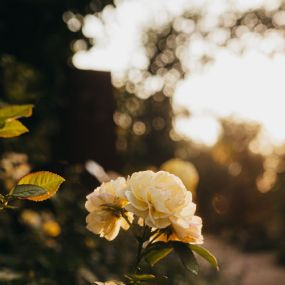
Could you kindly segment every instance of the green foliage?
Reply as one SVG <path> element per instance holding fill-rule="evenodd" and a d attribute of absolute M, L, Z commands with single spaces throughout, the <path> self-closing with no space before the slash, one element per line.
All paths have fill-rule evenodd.
<path fill-rule="evenodd" d="M 60 186 L 65 180 L 65 179 L 58 175 L 47 171 L 42 171 L 38 172 L 31 173 L 23 177 L 13 189 L 8 194 L 2 195 L 1 193 L 0 200 L 0 209 L 2 210 L 7 208 L 11 208 L 9 202 L 14 199 L 26 199 L 34 201 L 42 201 L 48 199 L 56 193 Z"/>
<path fill-rule="evenodd" d="M 155 264 L 167 256 L 171 253 L 173 249 L 171 245 L 167 243 L 161 242 L 156 242 L 149 248 L 147 248 L 147 252 L 148 251 L 145 255 L 145 259 L 148 264 L 153 267 Z"/>
<path fill-rule="evenodd" d="M 0 119 L 0 129 L 2 129 L 5 125 L 5 119 L 1 118 Z"/>
<path fill-rule="evenodd" d="M 12 197 L 24 199 L 37 196 L 43 195 L 47 193 L 47 191 L 43 188 L 39 186 L 31 184 L 24 184 L 20 185 L 16 185 L 16 186 L 12 191 L 10 194 Z"/>
<path fill-rule="evenodd" d="M 176 253 L 180 259 L 186 269 L 195 275 L 198 275 L 199 269 L 199 267 L 195 257 L 192 251 L 187 244 L 180 242 L 172 242 L 172 245 Z"/>
<path fill-rule="evenodd" d="M 190 244 L 188 245 L 190 249 L 202 257 L 207 261 L 217 270 L 219 270 L 219 267 L 218 262 L 215 256 L 208 251 L 208 250 L 201 246 L 192 244 Z"/>
<path fill-rule="evenodd" d="M 156 263 L 168 256 L 174 249 L 180 259 L 186 268 L 195 275 L 199 274 L 198 273 L 199 267 L 197 262 L 193 253 L 194 252 L 203 258 L 217 270 L 219 270 L 218 262 L 215 256 L 202 246 L 193 244 L 188 244 L 180 242 L 167 242 L 169 243 L 161 242 L 157 242 L 146 248 L 146 252 L 144 256 L 145 259 L 148 264 L 153 267 Z"/>
<path fill-rule="evenodd" d="M 153 282 L 157 283 L 163 281 L 168 278 L 165 276 L 156 276 L 152 274 L 126 274 L 125 277 L 129 280 L 129 284 L 144 285 L 149 284 L 153 284 Z"/>
<path fill-rule="evenodd" d="M 60 186 L 65 180 L 64 178 L 54 173 L 47 171 L 41 171 L 37 172 L 31 173 L 23 177 L 18 183 L 18 185 L 25 185 L 30 184 L 41 187 L 42 188 L 46 191 L 44 194 L 37 195 L 32 197 L 27 198 L 34 201 L 41 201 L 45 200 L 49 198 L 57 192 Z"/>
<path fill-rule="evenodd" d="M 28 132 L 28 129 L 18 120 L 17 119 L 24 117 L 30 117 L 32 114 L 33 105 L 7 105 L 9 106 L 0 107 L 0 138 L 10 138 L 18 136 L 27 132 Z"/>
<path fill-rule="evenodd" d="M 45 200 L 49 198 L 56 193 L 60 186 L 65 180 L 65 179 L 58 175 L 51 172 L 45 171 L 38 171 L 40 172 L 31 173 L 20 179 L 16 187 L 11 190 L 9 194 L 3 195 L 0 196 L 0 209 L 11 208 L 8 202 L 12 199 L 27 199 L 35 201 L 40 201 Z M 32 114 L 33 105 L 9 105 L 0 108 L 0 137 L 5 138 L 9 138 L 13 137 L 18 136 L 28 131 L 28 130 L 21 122 L 16 119 L 24 117 L 30 117 Z"/>
<path fill-rule="evenodd" d="M 201 246 L 182 242 L 178 241 L 158 242 L 153 241 L 156 239 L 151 240 L 151 236 L 154 235 L 158 236 L 162 233 L 158 229 L 156 233 L 151 232 L 149 227 L 145 226 L 144 235 L 137 237 L 139 244 L 138 256 L 137 257 L 138 262 L 136 265 L 136 273 L 126 275 L 133 283 L 129 284 L 146 284 L 146 282 L 159 281 L 163 280 L 166 276 L 143 274 L 140 266 L 140 262 L 143 258 L 152 268 L 160 261 L 164 259 L 173 251 L 174 251 L 186 269 L 191 272 L 195 276 L 197 276 L 199 271 L 199 266 L 197 261 L 194 255 L 194 252 L 198 254 L 213 266 L 217 270 L 219 270 L 217 259 L 206 249 Z M 142 244 L 150 239 L 146 248 L 142 248 Z M 141 273 L 138 276 L 137 273 Z"/>
<path fill-rule="evenodd" d="M 0 137 L 5 138 L 11 138 L 19 136 L 27 132 L 28 132 L 28 130 L 20 121 L 16 120 L 6 120 L 4 125 L 0 130 Z"/>
<path fill-rule="evenodd" d="M 29 117 L 32 115 L 33 105 L 29 104 L 27 105 L 11 105 L 5 106 L 0 108 L 0 119 L 9 120 L 16 119 L 24 117 Z"/>

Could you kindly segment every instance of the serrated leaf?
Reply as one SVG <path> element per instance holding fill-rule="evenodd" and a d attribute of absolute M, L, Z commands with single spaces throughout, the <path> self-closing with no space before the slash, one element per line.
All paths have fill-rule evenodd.
<path fill-rule="evenodd" d="M 20 185 L 16 185 L 16 187 L 15 187 L 10 195 L 13 197 L 25 199 L 26 198 L 32 197 L 39 196 L 46 194 L 47 192 L 45 189 L 37 185 L 29 184 L 22 184 Z"/>
<path fill-rule="evenodd" d="M 149 250 L 147 254 L 145 255 L 145 259 L 148 264 L 153 267 L 155 264 L 167 256 L 173 251 L 173 247 L 170 244 L 162 242 L 161 243 L 159 242 L 160 243 L 155 243 Z"/>
<path fill-rule="evenodd" d="M 0 107 L 0 118 L 5 120 L 10 119 L 17 119 L 23 117 L 30 117 L 32 114 L 33 109 L 33 105 L 29 104 L 25 105 L 9 105 L 2 107 Z"/>
<path fill-rule="evenodd" d="M 219 267 L 218 262 L 215 256 L 206 249 L 198 245 L 194 245 L 190 244 L 189 247 L 195 252 L 206 260 L 217 270 L 219 270 Z"/>
<path fill-rule="evenodd" d="M 41 187 L 47 191 L 46 194 L 31 197 L 26 198 L 33 201 L 42 201 L 47 199 L 54 195 L 58 190 L 60 186 L 65 180 L 64 178 L 54 173 L 47 171 L 41 171 L 37 172 L 31 173 L 23 177 L 18 183 L 18 185 L 27 184 L 32 184 Z"/>
<path fill-rule="evenodd" d="M 16 120 L 7 120 L 5 123 L 4 128 L 3 126 L 0 130 L 0 137 L 5 138 L 9 138 L 16 137 L 24 133 L 28 132 L 28 130 L 20 121 Z"/>
<path fill-rule="evenodd" d="M 175 251 L 179 257 L 186 269 L 195 275 L 198 275 L 199 269 L 199 267 L 195 257 L 192 251 L 189 247 L 188 244 L 180 242 L 171 242 Z"/>

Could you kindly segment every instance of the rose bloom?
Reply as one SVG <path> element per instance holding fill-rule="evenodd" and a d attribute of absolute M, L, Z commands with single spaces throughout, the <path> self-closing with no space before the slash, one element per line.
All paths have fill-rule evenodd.
<path fill-rule="evenodd" d="M 203 236 L 201 232 L 202 228 L 202 220 L 199 216 L 194 216 L 189 220 L 178 219 L 174 219 L 173 218 L 172 223 L 170 228 L 171 232 L 169 235 L 165 234 L 160 235 L 156 240 L 155 238 L 155 242 L 160 241 L 166 242 L 171 241 L 178 241 L 186 243 L 197 244 L 202 244 L 203 242 Z"/>
<path fill-rule="evenodd" d="M 192 194 L 185 187 L 180 179 L 174 175 L 164 171 L 160 171 L 156 173 L 148 170 L 134 173 L 127 179 L 127 188 L 123 189 L 120 193 L 121 196 L 126 198 L 130 203 L 125 207 L 129 211 L 144 219 L 146 225 L 156 228 L 162 229 L 171 225 L 171 221 L 179 218 L 188 219 L 193 217 L 197 206 L 192 201 Z"/>
<path fill-rule="evenodd" d="M 103 184 L 95 189 L 94 192 L 87 196 L 87 200 L 85 206 L 89 213 L 86 219 L 87 225 L 87 229 L 96 234 L 100 235 L 100 237 L 103 237 L 110 241 L 114 239 L 118 234 L 121 227 L 126 230 L 129 228 L 129 224 L 126 221 L 121 215 L 120 210 L 124 208 L 128 204 L 127 200 L 118 196 L 117 193 L 121 191 L 126 187 L 126 179 L 120 177 L 115 180 L 112 180 Z M 131 223 L 132 220 L 132 213 L 125 213 Z"/>

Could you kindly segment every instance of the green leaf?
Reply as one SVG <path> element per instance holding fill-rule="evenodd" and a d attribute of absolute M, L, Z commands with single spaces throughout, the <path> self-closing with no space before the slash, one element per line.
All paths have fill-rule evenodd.
<path fill-rule="evenodd" d="M 0 137 L 5 138 L 17 137 L 18 136 L 24 133 L 28 132 L 28 130 L 20 121 L 16 120 L 7 120 L 5 123 L 4 128 L 3 126 L 0 130 Z"/>
<path fill-rule="evenodd" d="M 145 257 L 146 262 L 151 266 L 153 267 L 155 264 L 167 256 L 173 251 L 173 247 L 168 243 L 160 242 L 158 242 L 154 244 L 153 245 L 146 254 Z"/>
<path fill-rule="evenodd" d="M 19 180 L 18 185 L 26 184 L 30 184 L 41 187 L 42 188 L 46 190 L 47 191 L 43 194 L 31 197 L 26 198 L 34 201 L 42 201 L 47 199 L 54 195 L 58 190 L 60 186 L 65 180 L 64 178 L 54 173 L 47 171 L 40 171 L 38 172 L 30 173 Z"/>
<path fill-rule="evenodd" d="M 25 105 L 9 105 L 2 107 L 0 107 L 0 118 L 5 120 L 10 119 L 17 119 L 23 117 L 30 117 L 32 114 L 33 109 L 33 105 L 29 104 Z"/>
<path fill-rule="evenodd" d="M 20 198 L 26 198 L 38 196 L 46 194 L 47 192 L 45 189 L 39 186 L 31 184 L 20 184 L 22 185 L 18 185 L 15 187 L 10 195 L 13 197 Z"/>
<path fill-rule="evenodd" d="M 0 129 L 2 129 L 5 125 L 5 119 L 0 118 Z"/>
<path fill-rule="evenodd" d="M 16 119 L 23 117 L 28 117 L 32 115 L 32 113 L 33 105 L 7 105 L 9 106 L 0 107 L 0 137 L 5 138 L 9 138 L 18 136 L 24 133 L 28 132 L 28 129 L 19 121 Z"/>
<path fill-rule="evenodd" d="M 129 284 L 144 285 L 153 284 L 163 284 L 165 281 L 168 277 L 166 276 L 157 276 L 150 274 L 126 274 L 125 276 L 129 281 L 128 285 Z M 162 281 L 163 283 L 161 283 Z"/>
<path fill-rule="evenodd" d="M 215 256 L 206 249 L 198 245 L 195 245 L 189 244 L 190 249 L 195 252 L 206 260 L 217 270 L 219 270 L 219 267 L 218 262 Z"/>
<path fill-rule="evenodd" d="M 134 281 L 138 281 L 147 282 L 154 281 L 156 278 L 156 276 L 151 274 L 126 274 L 125 277 L 130 280 Z"/>
<path fill-rule="evenodd" d="M 192 251 L 189 247 L 188 244 L 180 242 L 171 242 L 172 245 L 175 251 L 179 257 L 186 269 L 195 275 L 198 275 L 199 269 L 199 267 L 195 257 Z"/>
<path fill-rule="evenodd" d="M 135 282 L 135 284 L 144 284 L 150 282 L 158 281 L 162 281 L 168 278 L 165 276 L 156 276 L 152 274 L 127 274 L 124 276 L 132 282 Z"/>

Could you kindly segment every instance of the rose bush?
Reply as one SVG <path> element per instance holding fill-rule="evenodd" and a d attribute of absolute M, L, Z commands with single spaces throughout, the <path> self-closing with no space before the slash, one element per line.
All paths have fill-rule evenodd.
<path fill-rule="evenodd" d="M 196 205 L 192 200 L 192 194 L 186 188 L 180 179 L 176 176 L 165 171 L 161 171 L 155 172 L 148 170 L 134 173 L 126 179 L 121 177 L 105 182 L 94 190 L 94 192 L 87 196 L 87 201 L 85 205 L 89 213 L 86 219 L 88 229 L 94 233 L 109 240 L 113 240 L 118 234 L 121 228 L 127 230 L 130 226 L 138 228 L 133 231 L 136 238 L 139 244 L 134 274 L 126 274 L 125 276 L 128 280 L 128 284 L 148 284 L 159 280 L 163 280 L 166 276 L 157 276 L 150 274 L 141 274 L 140 262 L 143 258 L 150 266 L 154 266 L 158 262 L 174 250 L 182 261 L 186 268 L 196 275 L 198 271 L 198 265 L 194 256 L 193 251 L 200 255 L 216 268 L 218 267 L 215 257 L 199 245 L 203 243 L 202 226 L 202 219 L 195 214 L 196 210 Z M 116 281 L 109 281 L 104 283 L 98 282 L 94 284 L 124 284 Z M 134 218 L 136 222 L 133 223 Z"/>

